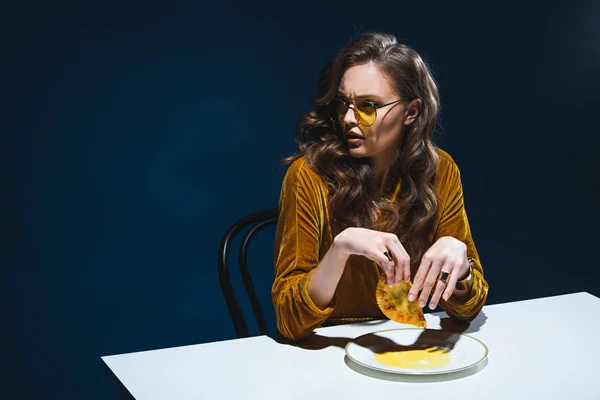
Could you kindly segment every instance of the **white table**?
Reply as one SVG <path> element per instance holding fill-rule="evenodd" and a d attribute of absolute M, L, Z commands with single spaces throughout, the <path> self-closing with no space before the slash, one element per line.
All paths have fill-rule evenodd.
<path fill-rule="evenodd" d="M 101 357 L 110 369 L 137 400 L 170 399 L 334 399 L 415 399 L 419 398 L 448 399 L 600 399 L 600 299 L 586 292 L 573 294 L 487 306 L 464 333 L 483 341 L 489 348 L 488 361 L 475 370 L 451 377 L 421 379 L 374 373 L 356 365 L 345 357 L 344 345 L 348 340 L 369 332 L 406 326 L 391 321 L 320 328 L 316 332 L 317 336 L 307 343 L 315 349 L 308 349 L 280 343 L 265 336 Z M 428 328 L 440 329 L 440 317 L 445 318 L 445 313 L 426 314 Z"/>

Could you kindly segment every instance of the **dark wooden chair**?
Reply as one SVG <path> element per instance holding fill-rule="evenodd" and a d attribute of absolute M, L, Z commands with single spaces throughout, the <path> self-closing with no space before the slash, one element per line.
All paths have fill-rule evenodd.
<path fill-rule="evenodd" d="M 248 327 L 241 308 L 235 294 L 230 273 L 229 254 L 232 249 L 232 241 L 245 231 L 238 252 L 238 264 L 242 280 L 246 290 L 260 334 L 264 335 L 268 334 L 268 330 L 264 315 L 249 272 L 247 260 L 248 250 L 251 241 L 260 230 L 277 223 L 277 207 L 250 214 L 235 222 L 224 235 L 221 242 L 218 257 L 218 266 L 219 278 L 223 294 L 238 338 L 249 337 Z"/>

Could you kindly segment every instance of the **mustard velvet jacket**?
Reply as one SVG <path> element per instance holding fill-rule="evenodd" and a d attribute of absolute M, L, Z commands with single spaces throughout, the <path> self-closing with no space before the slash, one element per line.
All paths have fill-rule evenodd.
<path fill-rule="evenodd" d="M 381 272 L 374 262 L 362 256 L 351 256 L 347 262 L 332 302 L 326 309 L 321 309 L 314 304 L 308 293 L 309 278 L 341 229 L 332 221 L 328 208 L 328 188 L 324 179 L 310 168 L 302 156 L 292 163 L 283 180 L 279 204 L 279 213 L 275 244 L 275 277 L 272 289 L 272 296 L 279 333 L 290 339 L 297 340 L 306 336 L 329 319 L 365 317 L 386 318 L 377 305 L 375 295 L 376 284 Z M 439 148 L 440 160 L 434 184 L 439 200 L 439 207 L 435 217 L 434 228 L 430 235 L 431 245 L 440 237 L 451 236 L 465 243 L 467 247 L 467 256 L 475 260 L 471 280 L 457 282 L 457 289 L 467 289 L 467 296 L 460 301 L 452 295 L 446 302 L 440 297 L 440 306 L 453 318 L 462 321 L 470 321 L 478 315 L 486 300 L 488 288 L 478 254 L 472 238 L 465 208 L 459 169 L 451 157 Z M 418 263 L 412 265 L 411 276 L 415 276 Z M 399 191 L 400 182 L 393 195 Z"/>

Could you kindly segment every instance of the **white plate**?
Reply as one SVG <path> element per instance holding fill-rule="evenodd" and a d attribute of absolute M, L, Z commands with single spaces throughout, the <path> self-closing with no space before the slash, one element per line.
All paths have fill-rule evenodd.
<path fill-rule="evenodd" d="M 488 354 L 487 346 L 482 342 L 470 336 L 438 330 L 413 328 L 378 331 L 361 336 L 346 345 L 346 354 L 354 362 L 365 367 L 380 371 L 398 374 L 421 375 L 436 375 L 457 372 L 473 367 L 485 360 Z"/>

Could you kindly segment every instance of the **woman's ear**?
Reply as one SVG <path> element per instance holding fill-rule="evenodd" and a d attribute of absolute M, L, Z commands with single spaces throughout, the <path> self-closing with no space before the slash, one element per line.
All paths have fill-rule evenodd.
<path fill-rule="evenodd" d="M 412 124 L 419 114 L 421 106 L 422 106 L 422 100 L 418 98 L 416 98 L 411 101 L 407 106 L 405 112 L 405 116 L 404 125 L 408 125 Z"/>

